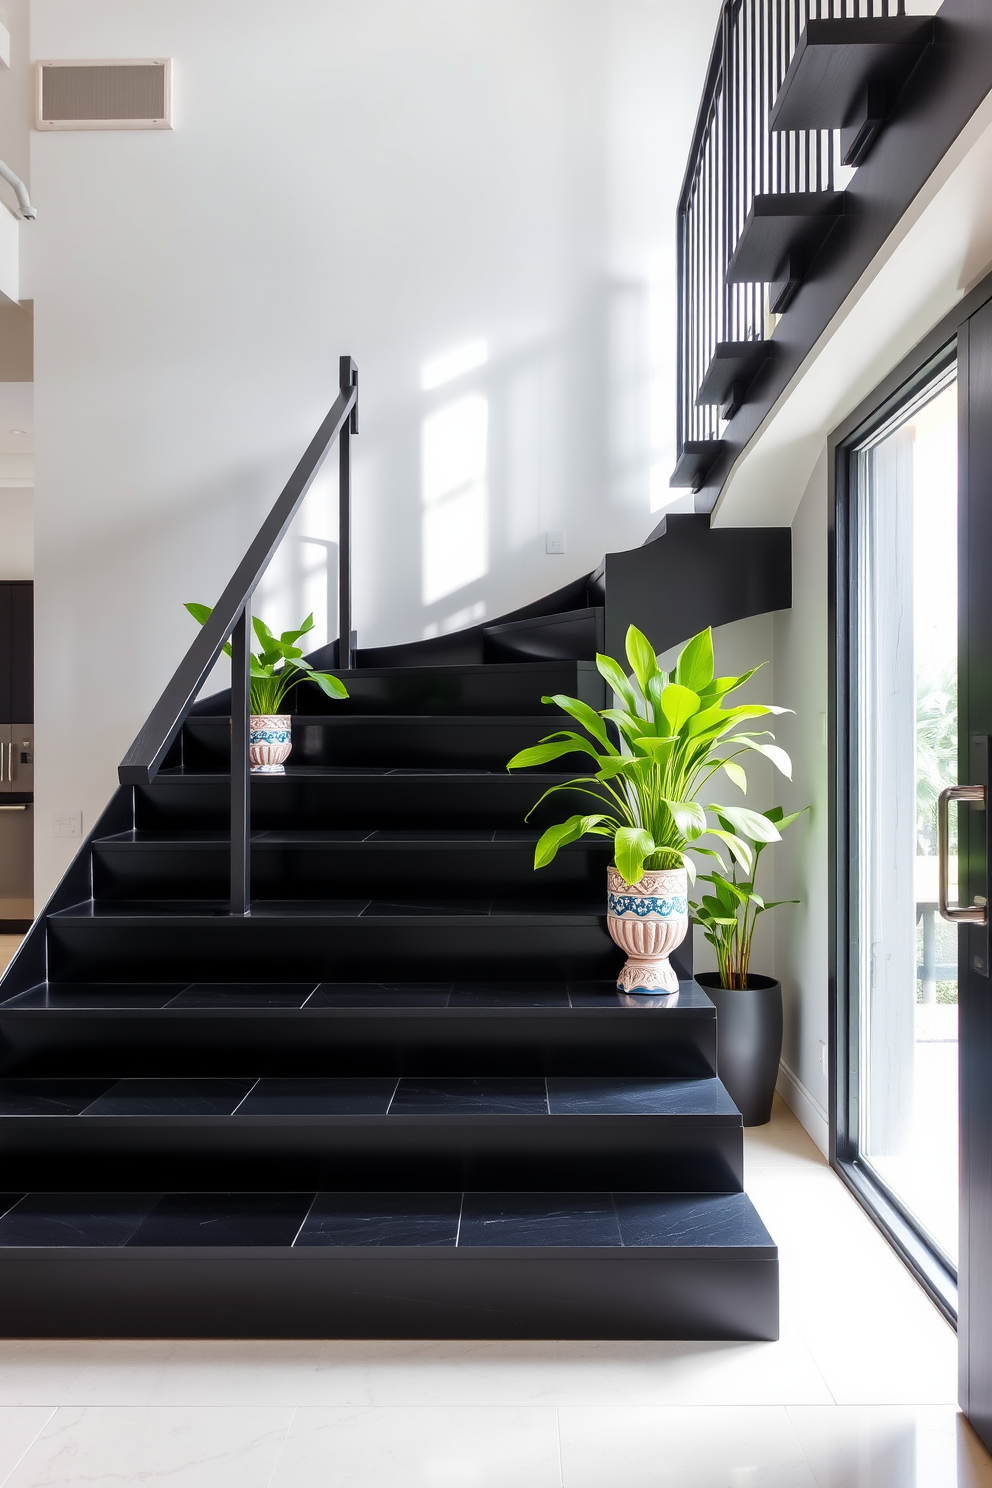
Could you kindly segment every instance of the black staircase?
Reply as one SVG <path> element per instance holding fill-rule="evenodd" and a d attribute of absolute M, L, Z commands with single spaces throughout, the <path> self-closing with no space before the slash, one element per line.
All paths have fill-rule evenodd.
<path fill-rule="evenodd" d="M 775 1338 L 778 1324 L 777 1250 L 743 1192 L 742 1120 L 718 1079 L 716 1011 L 691 977 L 691 942 L 683 948 L 677 1003 L 619 995 L 614 982 L 621 957 L 604 928 L 606 843 L 574 843 L 537 875 L 531 862 L 542 814 L 524 824 L 527 808 L 558 775 L 508 775 L 507 758 L 554 726 L 541 696 L 560 690 L 605 705 L 593 654 L 634 618 L 661 647 L 704 625 L 790 604 L 789 532 L 710 533 L 707 518 L 672 518 L 641 550 L 608 556 L 598 572 L 503 620 L 425 643 L 355 653 L 345 704 L 299 688 L 292 757 L 284 776 L 245 776 L 244 689 L 237 669 L 233 771 L 228 697 L 192 703 L 226 636 L 242 627 L 252 591 L 328 447 L 351 424 L 358 391 L 349 372 L 336 406 L 120 769 L 122 783 L 0 984 L 0 1266 L 5 1298 L 0 1331 L 11 1336 L 326 1336 Z"/>

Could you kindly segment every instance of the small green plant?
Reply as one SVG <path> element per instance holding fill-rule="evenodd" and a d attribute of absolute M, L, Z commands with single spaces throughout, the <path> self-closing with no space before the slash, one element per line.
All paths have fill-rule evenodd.
<path fill-rule="evenodd" d="M 333 674 L 315 671 L 303 657 L 303 650 L 295 643 L 315 627 L 312 612 L 297 630 L 285 631 L 277 638 L 260 618 L 252 616 L 252 625 L 262 651 L 250 654 L 250 712 L 254 715 L 271 715 L 279 713 L 287 694 L 302 681 L 313 681 L 328 697 L 340 699 L 349 695 L 344 684 Z M 212 613 L 212 607 L 189 601 L 184 607 L 202 626 Z M 230 643 L 224 643 L 224 654 L 230 657 L 232 653 Z"/>
<path fill-rule="evenodd" d="M 699 846 L 701 837 L 715 838 L 748 874 L 753 868 L 753 843 L 779 840 L 778 827 L 765 815 L 743 808 L 699 803 L 697 796 L 720 769 L 735 787 L 745 793 L 748 779 L 737 758 L 751 750 L 771 760 L 777 769 L 791 779 L 791 760 L 767 732 L 740 731 L 743 721 L 790 710 L 754 703 L 726 707 L 726 698 L 744 684 L 757 669 L 739 676 L 715 677 L 712 633 L 709 627 L 686 644 L 671 675 L 665 671 L 648 639 L 632 625 L 626 635 L 626 652 L 634 680 L 612 657 L 597 655 L 597 668 L 623 705 L 597 711 L 580 700 L 561 695 L 543 698 L 572 717 L 584 731 L 562 730 L 513 756 L 507 769 L 535 767 L 578 752 L 593 757 L 596 771 L 549 787 L 532 810 L 560 790 L 594 796 L 601 809 L 591 814 L 577 814 L 543 832 L 535 848 L 535 869 L 548 864 L 563 845 L 589 834 L 613 838 L 616 867 L 628 885 L 636 882 L 645 869 L 684 867 L 694 883 L 696 869 L 686 850 L 716 859 L 722 869 L 726 866 L 718 848 Z M 718 817 L 711 825 L 706 812 Z"/>
<path fill-rule="evenodd" d="M 796 904 L 798 900 L 767 902 L 755 892 L 758 861 L 767 842 L 756 839 L 753 849 L 753 865 L 748 879 L 739 878 L 736 863 L 729 878 L 715 872 L 699 876 L 712 885 L 713 891 L 691 905 L 693 919 L 703 927 L 705 936 L 716 951 L 721 987 L 731 989 L 746 989 L 753 935 L 759 915 L 782 904 Z M 776 806 L 762 814 L 780 834 L 809 808 L 787 815 L 781 807 Z"/>

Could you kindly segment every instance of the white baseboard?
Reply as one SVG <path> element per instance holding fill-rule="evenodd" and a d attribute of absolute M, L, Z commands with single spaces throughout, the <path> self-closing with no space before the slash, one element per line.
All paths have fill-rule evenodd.
<path fill-rule="evenodd" d="M 775 1087 L 825 1157 L 829 1157 L 829 1120 L 827 1114 L 787 1064 L 783 1060 Z"/>

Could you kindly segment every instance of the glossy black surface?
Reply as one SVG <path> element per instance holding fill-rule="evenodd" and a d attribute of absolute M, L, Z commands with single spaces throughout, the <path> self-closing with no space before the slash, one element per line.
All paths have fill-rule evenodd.
<path fill-rule="evenodd" d="M 308 1008 L 323 1007 L 350 1009 L 373 1008 L 388 1008 L 401 1009 L 413 1007 L 447 1008 L 451 989 L 449 984 L 414 983 L 388 985 L 357 983 L 353 984 L 320 984 L 308 1003 Z"/>
<path fill-rule="evenodd" d="M 401 1079 L 390 1107 L 390 1117 L 446 1114 L 456 1117 L 460 1115 L 526 1116 L 547 1114 L 547 1100 L 544 1079 L 523 1077 L 491 1077 L 487 1078 L 415 1079 Z"/>
<path fill-rule="evenodd" d="M 454 1247 L 458 1237 L 462 1198 L 461 1193 L 407 1192 L 403 1193 L 319 1192 L 295 1242 L 297 1247 L 330 1246 L 383 1246 Z"/>
<path fill-rule="evenodd" d="M 232 1114 L 245 1098 L 255 1082 L 251 1080 L 203 1079 L 175 1080 L 130 1078 L 119 1081 L 85 1107 L 85 1116 L 222 1116 Z"/>
<path fill-rule="evenodd" d="M 549 1109 L 552 1115 L 637 1114 L 693 1115 L 734 1117 L 739 1114 L 719 1080 L 648 1079 L 635 1077 L 585 1078 L 550 1077 L 547 1082 Z"/>
<path fill-rule="evenodd" d="M 463 1204 L 459 1247 L 492 1246 L 515 1246 L 616 1247 L 622 1243 L 615 1208 L 610 1194 L 584 1193 L 533 1194 L 517 1193 L 467 1193 Z"/>
<path fill-rule="evenodd" d="M 654 1194 L 618 1193 L 613 1196 L 617 1214 L 622 1245 L 632 1247 L 774 1248 L 774 1242 L 745 1194 Z"/>
<path fill-rule="evenodd" d="M 297 1078 L 261 1078 L 238 1108 L 237 1116 L 324 1115 L 386 1115 L 398 1083 L 392 1078 Z"/>
<path fill-rule="evenodd" d="M 129 1245 L 139 1247 L 193 1246 L 197 1247 L 256 1246 L 291 1246 L 306 1216 L 314 1195 L 306 1193 L 171 1193 L 163 1196 L 127 1241 Z"/>
<path fill-rule="evenodd" d="M 49 1078 L 0 1080 L 0 1118 L 7 1116 L 75 1116 L 90 1106 L 112 1086 L 113 1082 L 105 1080 L 78 1080 Z"/>
<path fill-rule="evenodd" d="M 264 1007 L 301 1008 L 314 990 L 313 983 L 289 985 L 246 984 L 242 985 L 206 984 L 194 984 L 171 1000 L 168 1006 L 178 1009 L 195 1008 L 260 1008 Z"/>
<path fill-rule="evenodd" d="M 58 984 L 44 983 L 11 998 L 1 1005 L 4 1009 L 10 1008 L 66 1010 L 89 1009 L 157 1009 L 165 1007 L 183 990 L 181 984 L 168 986 L 136 986 L 129 984 Z"/>
<path fill-rule="evenodd" d="M 0 1247 L 65 1247 L 118 1246 L 126 1244 L 159 1199 L 159 1194 L 123 1193 L 28 1193 L 0 1219 Z"/>

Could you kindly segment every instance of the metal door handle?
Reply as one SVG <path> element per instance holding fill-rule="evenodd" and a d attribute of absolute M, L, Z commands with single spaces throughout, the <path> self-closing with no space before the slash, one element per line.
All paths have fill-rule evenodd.
<path fill-rule="evenodd" d="M 941 916 L 950 922 L 986 925 L 988 921 L 988 906 L 986 900 L 978 899 L 970 906 L 948 905 L 949 856 L 948 845 L 949 838 L 948 825 L 949 806 L 951 801 L 960 801 L 985 804 L 985 787 L 980 785 L 952 786 L 941 791 L 938 800 L 938 905 Z"/>

